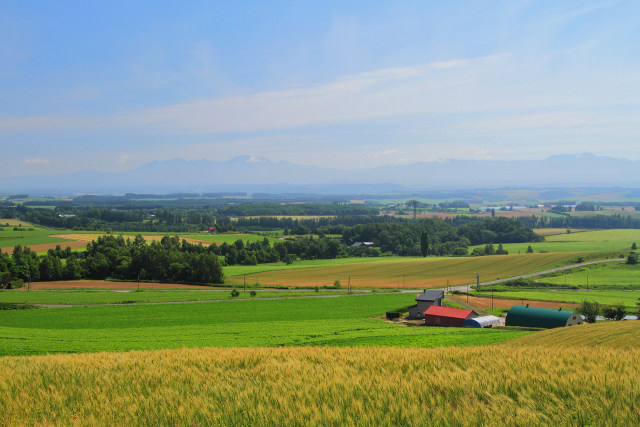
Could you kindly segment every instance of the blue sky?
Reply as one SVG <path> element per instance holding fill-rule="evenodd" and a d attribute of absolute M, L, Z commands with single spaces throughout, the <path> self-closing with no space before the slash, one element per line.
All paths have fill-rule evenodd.
<path fill-rule="evenodd" d="M 0 177 L 85 170 L 124 171 L 150 161 L 175 158 L 225 160 L 241 154 L 332 167 L 364 167 L 446 159 L 541 159 L 558 153 L 590 153 L 640 160 L 640 2 L 636 1 L 325 1 L 218 1 L 76 1 L 30 2 L 5 0 L 0 5 Z"/>

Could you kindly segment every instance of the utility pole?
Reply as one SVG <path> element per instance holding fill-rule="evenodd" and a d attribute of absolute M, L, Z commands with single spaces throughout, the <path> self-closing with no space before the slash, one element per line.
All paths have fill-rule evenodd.
<path fill-rule="evenodd" d="M 476 272 L 474 273 L 476 276 L 476 291 L 479 291 L 480 290 L 479 285 L 479 277 L 480 273 Z"/>
<path fill-rule="evenodd" d="M 243 275 L 243 292 L 246 292 L 246 275 Z"/>

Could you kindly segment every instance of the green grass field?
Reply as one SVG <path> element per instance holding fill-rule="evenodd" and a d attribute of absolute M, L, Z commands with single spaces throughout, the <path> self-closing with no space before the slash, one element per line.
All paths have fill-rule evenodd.
<path fill-rule="evenodd" d="M 281 269 L 251 274 L 246 273 L 246 283 L 254 283 L 258 282 L 264 286 L 314 286 L 331 285 L 336 280 L 340 280 L 342 285 L 346 286 L 350 278 L 352 287 L 374 287 L 401 288 L 403 284 L 405 288 L 428 287 L 444 287 L 448 280 L 451 285 L 465 284 L 475 282 L 475 272 L 480 272 L 482 281 L 498 279 L 547 269 L 567 263 L 581 254 L 565 253 L 547 253 L 545 254 L 524 254 L 518 255 L 452 258 L 405 258 L 398 260 L 380 258 L 380 262 L 341 264 L 312 268 L 298 268 L 290 269 Z M 226 279 L 226 283 L 243 283 L 244 278 L 240 276 L 231 276 Z"/>
<path fill-rule="evenodd" d="M 27 310 L 0 310 L 0 355 L 14 355 L 155 349 L 193 347 L 301 346 L 305 345 L 334 346 L 387 346 L 420 347 L 485 345 L 527 334 L 520 331 L 457 329 L 453 328 L 412 328 L 389 323 L 373 317 L 412 304 L 415 296 L 409 294 L 347 296 L 335 298 L 305 298 L 274 300 L 247 300 L 192 304 L 177 304 L 59 308 L 46 308 Z"/>
<path fill-rule="evenodd" d="M 608 288 L 631 289 L 640 289 L 640 266 L 636 265 L 629 265 L 625 263 L 603 263 L 577 268 L 566 272 L 560 272 L 550 275 L 539 277 L 538 280 L 553 284 L 575 286 L 582 288 Z"/>
<path fill-rule="evenodd" d="M 597 302 L 602 305 L 614 305 L 622 302 L 630 311 L 636 312 L 636 304 L 640 297 L 640 291 L 608 290 L 575 290 L 527 289 L 525 290 L 503 291 L 494 293 L 494 298 L 521 300 L 532 300 L 575 303 L 579 304 L 586 300 Z M 481 291 L 470 294 L 473 296 L 491 297 L 491 292 L 487 291 Z"/>
<path fill-rule="evenodd" d="M 205 290 L 153 290 L 131 291 L 109 291 L 89 290 L 85 291 L 73 290 L 33 290 L 28 292 L 23 290 L 0 290 L 0 303 L 49 304 L 64 305 L 147 303 L 189 301 L 231 300 L 231 289 Z M 333 290 L 320 290 L 316 293 L 312 290 L 268 290 L 256 289 L 256 298 L 297 297 L 304 297 L 334 295 L 346 295 L 348 291 L 343 289 Z M 250 290 L 244 291 L 239 288 L 239 296 L 235 299 L 251 299 Z"/>
<path fill-rule="evenodd" d="M 26 246 L 30 245 L 54 243 L 60 243 L 62 247 L 69 240 L 49 236 L 53 231 L 37 227 L 27 226 L 19 227 L 19 230 L 14 230 L 14 226 L 0 226 L 0 248 L 4 248 L 13 247 L 19 245 Z M 4 224 L 4 220 L 0 219 L 0 224 Z"/>
<path fill-rule="evenodd" d="M 525 253 L 529 244 L 536 253 L 541 251 L 548 252 L 612 252 L 616 251 L 623 252 L 629 250 L 633 242 L 638 242 L 640 245 L 640 230 L 622 229 L 614 229 L 612 230 L 589 231 L 566 234 L 557 234 L 546 236 L 544 242 L 530 243 L 516 243 L 504 244 L 503 247 L 511 254 Z M 484 248 L 484 245 L 470 247 L 470 252 L 476 247 Z M 493 245 L 496 249 L 498 245 Z"/>

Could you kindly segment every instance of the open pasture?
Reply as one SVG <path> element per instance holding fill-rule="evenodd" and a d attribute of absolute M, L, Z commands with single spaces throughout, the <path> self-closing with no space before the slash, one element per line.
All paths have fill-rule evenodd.
<path fill-rule="evenodd" d="M 20 226 L 27 227 L 34 227 L 31 223 L 16 219 L 14 219 L 0 218 L 0 227 L 7 226 L 16 227 Z"/>
<path fill-rule="evenodd" d="M 629 265 L 625 263 L 603 263 L 578 268 L 563 272 L 559 272 L 552 275 L 541 276 L 538 280 L 553 284 L 575 286 L 582 288 L 597 288 L 640 289 L 640 265 Z"/>
<path fill-rule="evenodd" d="M 272 300 L 239 300 L 190 304 L 133 305 L 60 308 L 43 308 L 27 310 L 0 310 L 0 355 L 17 355 L 177 348 L 279 346 L 385 346 L 422 347 L 480 345 L 495 343 L 528 333 L 521 331 L 407 327 L 384 321 L 380 317 L 386 312 L 409 306 L 414 302 L 414 294 L 345 295 L 332 298 L 301 298 Z"/>
<path fill-rule="evenodd" d="M 223 289 L 201 289 L 204 287 L 197 287 L 183 288 L 179 290 L 170 290 L 150 289 L 146 288 L 140 291 L 133 289 L 127 291 L 121 290 L 104 291 L 100 290 L 85 290 L 81 291 L 75 290 L 56 291 L 48 290 L 26 292 L 22 290 L 14 291 L 0 291 L 0 302 L 11 303 L 70 305 L 147 303 L 223 300 L 231 300 L 231 290 L 227 288 Z M 320 290 L 316 293 L 312 290 L 255 290 L 256 296 L 252 298 L 248 289 L 245 293 L 241 288 L 237 299 L 282 298 L 345 295 L 347 290 Z"/>
<path fill-rule="evenodd" d="M 555 235 L 562 234 L 567 234 L 567 228 L 538 228 L 532 230 L 537 234 L 545 236 Z M 575 229 L 570 229 L 572 234 L 573 233 L 583 232 L 585 230 Z"/>
<path fill-rule="evenodd" d="M 584 351 L 584 347 L 572 347 L 565 338 L 565 343 L 550 347 L 539 345 L 504 345 L 485 347 L 415 349 L 383 348 L 284 348 L 182 349 L 139 352 L 10 357 L 3 358 L 0 367 L 0 416 L 7 425 L 57 424 L 124 425 L 488 425 L 635 425 L 640 417 L 640 350 L 597 346 Z M 571 334 L 588 326 L 566 328 Z"/>
<path fill-rule="evenodd" d="M 514 302 L 519 304 L 521 300 L 529 301 L 533 300 L 553 302 L 561 302 L 579 304 L 585 300 L 597 302 L 602 305 L 614 305 L 618 303 L 622 303 L 630 310 L 636 311 L 636 304 L 640 296 L 640 291 L 608 290 L 564 290 L 542 289 L 527 289 L 525 290 L 519 290 L 494 292 L 495 298 L 517 300 Z M 474 292 L 474 295 L 483 296 L 488 299 L 490 304 L 491 292 L 487 291 L 481 291 L 479 292 Z"/>
<path fill-rule="evenodd" d="M 165 289 L 163 290 L 174 289 L 181 289 L 192 290 L 197 289 L 208 290 L 212 290 L 211 286 L 168 283 L 136 282 L 118 281 L 92 280 L 75 280 L 63 281 L 40 281 L 31 283 L 31 290 L 40 290 L 44 291 L 51 290 L 107 290 L 111 291 L 118 290 L 134 290 L 139 288 L 144 290 Z M 26 283 L 24 287 L 14 292 L 26 292 Z"/>
<path fill-rule="evenodd" d="M 246 275 L 247 283 L 259 283 L 264 286 L 316 286 L 331 285 L 338 279 L 344 287 L 350 280 L 353 287 L 373 287 L 402 288 L 404 283 L 404 288 L 429 288 L 446 286 L 448 280 L 451 285 L 458 285 L 475 282 L 475 272 L 479 272 L 482 281 L 494 280 L 547 269 L 563 264 L 576 257 L 576 254 L 569 253 L 529 254 L 498 256 L 451 258 L 410 258 L 404 261 L 373 262 L 375 263 L 335 265 L 324 267 L 269 271 Z M 227 283 L 243 283 L 244 278 L 240 276 L 226 278 Z"/>
<path fill-rule="evenodd" d="M 545 241 L 533 243 L 514 243 L 504 244 L 503 247 L 511 254 L 525 253 L 529 244 L 536 253 L 541 251 L 546 252 L 603 252 L 628 251 L 634 241 L 640 243 L 640 230 L 630 229 L 614 229 L 610 230 L 587 231 L 568 234 L 567 233 L 561 234 L 549 235 L 545 237 Z M 478 245 L 470 248 L 470 251 L 477 247 L 483 248 L 485 245 Z M 497 249 L 497 244 L 493 246 Z"/>

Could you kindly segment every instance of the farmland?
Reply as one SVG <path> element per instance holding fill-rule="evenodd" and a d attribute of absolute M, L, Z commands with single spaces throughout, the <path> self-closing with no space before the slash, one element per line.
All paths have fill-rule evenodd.
<path fill-rule="evenodd" d="M 640 416 L 640 378 L 640 350 L 595 346 L 584 352 L 568 345 L 554 347 L 504 344 L 490 347 L 415 349 L 381 348 L 286 348 L 182 349 L 139 352 L 19 357 L 4 357 L 0 366 L 0 392 L 3 396 L 0 413 L 4 422 L 11 425 L 27 424 L 176 425 L 444 425 L 597 425 L 607 420 L 613 424 L 634 425 Z M 570 333 L 586 329 L 572 326 Z"/>
<path fill-rule="evenodd" d="M 614 305 L 618 303 L 622 303 L 629 309 L 635 310 L 636 303 L 640 297 L 640 291 L 608 290 L 574 290 L 529 289 L 525 290 L 519 290 L 495 292 L 494 297 L 503 299 L 505 298 L 517 300 L 532 300 L 564 302 L 580 304 L 584 300 L 599 302 L 598 303 L 604 305 Z M 491 292 L 487 291 L 473 292 L 473 295 L 478 296 L 491 297 Z"/>
<path fill-rule="evenodd" d="M 206 290 L 150 290 L 146 289 L 141 291 L 132 290 L 128 291 L 78 291 L 74 290 L 66 291 L 0 291 L 0 303 L 50 304 L 61 305 L 112 304 L 147 303 L 220 300 L 230 300 L 230 289 Z M 256 290 L 255 298 L 250 295 L 250 291 L 244 292 L 240 289 L 238 299 L 324 296 L 333 295 L 345 295 L 347 290 L 320 290 L 316 292 L 309 290 Z"/>
<path fill-rule="evenodd" d="M 281 346 L 383 346 L 422 347 L 484 345 L 506 340 L 528 333 L 520 331 L 488 330 L 461 330 L 454 328 L 410 328 L 383 321 L 377 317 L 388 311 L 412 304 L 414 296 L 409 294 L 344 296 L 335 298 L 303 298 L 272 300 L 240 300 L 194 304 L 175 304 L 48 308 L 0 311 L 0 355 L 20 355 L 54 353 L 143 350 L 174 348 Z"/>
<path fill-rule="evenodd" d="M 254 274 L 245 273 L 248 284 L 258 282 L 264 286 L 303 286 L 330 285 L 336 280 L 340 280 L 343 285 L 347 284 L 350 276 L 352 287 L 402 287 L 403 283 L 405 287 L 444 287 L 448 279 L 451 285 L 464 284 L 476 281 L 474 272 L 480 272 L 484 281 L 507 277 L 542 270 L 566 263 L 577 256 L 573 253 L 527 254 L 500 256 L 453 258 L 415 258 L 404 261 L 377 262 L 364 264 L 349 264 L 312 268 L 268 271 Z M 235 276 L 226 278 L 227 283 L 243 283 L 244 277 Z"/>
<path fill-rule="evenodd" d="M 547 235 L 544 242 L 528 243 L 516 243 L 504 244 L 503 247 L 511 254 L 525 253 L 530 245 L 535 252 L 612 252 L 617 251 L 621 252 L 629 250 L 633 242 L 640 242 L 640 230 L 630 230 L 614 229 L 612 230 L 587 231 L 575 233 Z M 476 247 L 482 247 L 485 245 L 480 245 Z"/>
<path fill-rule="evenodd" d="M 626 289 L 640 289 L 640 267 L 636 265 L 630 265 L 623 263 L 603 263 L 575 269 L 562 273 L 540 277 L 539 280 L 552 284 L 572 286 L 583 288 L 588 287 L 592 289 L 596 288 L 601 289 L 609 288 Z"/>

